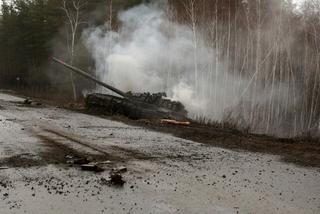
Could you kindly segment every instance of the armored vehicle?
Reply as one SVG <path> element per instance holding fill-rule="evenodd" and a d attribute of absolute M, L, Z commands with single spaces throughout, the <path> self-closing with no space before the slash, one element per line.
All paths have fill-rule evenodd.
<path fill-rule="evenodd" d="M 177 101 L 173 101 L 167 98 L 166 93 L 142 93 L 124 92 L 112 86 L 98 80 L 84 71 L 66 63 L 56 58 L 53 58 L 53 61 L 58 63 L 89 80 L 93 81 L 98 84 L 112 91 L 116 95 L 98 93 L 88 94 L 86 97 L 86 107 L 89 109 L 95 109 L 101 112 L 124 115 L 130 118 L 135 119 L 170 119 L 182 121 L 187 119 L 187 112 L 183 104 Z"/>

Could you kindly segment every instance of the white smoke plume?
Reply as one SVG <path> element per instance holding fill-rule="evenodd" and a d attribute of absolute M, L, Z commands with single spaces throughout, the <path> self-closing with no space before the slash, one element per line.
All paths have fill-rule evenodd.
<path fill-rule="evenodd" d="M 253 79 L 247 79 L 228 71 L 228 65 L 221 61 L 217 66 L 216 58 L 217 50 L 207 45 L 204 39 L 198 34 L 196 39 L 191 27 L 170 21 L 162 4 L 144 4 L 120 13 L 118 16 L 121 26 L 116 32 L 112 31 L 105 26 L 90 28 L 84 32 L 83 38 L 96 63 L 96 75 L 103 81 L 125 91 L 144 92 L 166 92 L 170 98 L 181 101 L 187 107 L 190 117 L 204 117 L 208 119 L 218 121 L 222 120 L 227 112 L 240 104 L 251 101 L 252 93 L 250 85 Z M 262 104 L 267 104 L 269 99 L 274 99 L 278 102 L 283 102 L 284 93 L 273 93 L 265 88 L 255 92 L 255 102 Z M 284 92 L 288 90 L 283 83 L 282 87 Z"/>

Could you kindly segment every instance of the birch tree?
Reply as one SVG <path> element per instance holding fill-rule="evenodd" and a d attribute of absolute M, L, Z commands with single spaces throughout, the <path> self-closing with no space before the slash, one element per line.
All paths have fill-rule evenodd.
<path fill-rule="evenodd" d="M 75 52 L 75 47 L 77 35 L 79 28 L 80 25 L 85 23 L 82 19 L 82 10 L 86 4 L 87 3 L 86 1 L 78 0 L 66 1 L 68 0 L 63 0 L 61 9 L 63 10 L 67 18 L 67 22 L 69 27 L 70 36 L 68 33 L 67 43 L 69 56 L 70 64 L 72 65 L 74 64 Z M 70 72 L 70 78 L 72 86 L 73 94 L 74 101 L 77 101 L 77 93 L 76 86 L 73 75 L 73 72 Z"/>

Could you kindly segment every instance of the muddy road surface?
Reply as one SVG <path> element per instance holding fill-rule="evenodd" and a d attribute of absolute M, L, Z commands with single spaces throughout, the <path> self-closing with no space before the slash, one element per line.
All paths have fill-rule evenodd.
<path fill-rule="evenodd" d="M 39 103 L 25 103 L 24 99 L 0 92 L 0 214 L 14 213 L 49 214 L 64 213 L 209 213 L 320 213 L 320 168 L 315 166 L 304 166 L 290 162 L 284 162 L 280 156 L 263 153 L 244 151 L 234 151 L 216 147 L 212 145 L 185 140 L 172 135 L 151 131 L 143 127 L 132 126 L 90 115 L 75 112 Z M 124 184 L 111 183 L 110 178 L 111 171 L 119 173 Z M 83 164 L 98 166 L 100 170 L 86 171 Z"/>

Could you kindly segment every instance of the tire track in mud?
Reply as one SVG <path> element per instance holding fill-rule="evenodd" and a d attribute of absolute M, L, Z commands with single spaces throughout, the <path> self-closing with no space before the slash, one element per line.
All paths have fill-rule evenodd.
<path fill-rule="evenodd" d="M 81 146 L 91 150 L 102 154 L 108 156 L 110 156 L 110 154 L 106 152 L 106 151 L 101 148 L 100 148 L 97 146 L 90 145 L 89 143 L 85 142 L 84 141 L 71 136 L 64 132 L 51 129 L 46 129 L 46 128 L 42 130 L 51 134 L 53 134 L 59 137 L 64 138 L 69 141 L 73 143 L 75 143 Z"/>
<path fill-rule="evenodd" d="M 107 148 L 102 148 L 96 145 L 93 145 L 87 140 L 82 136 L 74 136 L 74 135 L 61 130 L 56 129 L 47 127 L 43 127 L 40 132 L 36 133 L 36 135 L 43 143 L 47 144 L 48 148 L 47 155 L 49 152 L 49 156 L 61 156 L 61 151 L 64 155 L 62 156 L 70 155 L 80 157 L 84 157 L 100 161 L 110 160 L 116 162 L 127 162 L 131 160 L 147 160 L 154 159 L 154 157 L 149 156 L 136 150 L 128 149 L 113 145 L 103 145 Z M 61 157 L 59 158 L 61 162 Z"/>
<path fill-rule="evenodd" d="M 67 164 L 66 156 L 70 155 L 82 158 L 88 158 L 92 160 L 101 161 L 110 160 L 116 162 L 126 162 L 130 160 L 148 160 L 152 158 L 146 154 L 135 150 L 125 148 L 112 144 L 108 146 L 108 142 L 103 143 L 103 148 L 96 144 L 94 139 L 90 140 L 83 136 L 79 136 L 64 129 L 48 123 L 47 115 L 45 113 L 40 119 L 31 115 L 31 118 L 25 119 L 25 117 L 10 119 L 13 113 L 7 111 L 5 121 L 7 121 L 21 125 L 24 132 L 31 134 L 31 136 L 35 137 L 34 142 L 39 143 L 37 151 L 34 154 L 26 155 L 17 154 L 12 156 L 0 159 L 0 166 L 4 165 L 9 167 L 20 168 L 27 168 L 37 166 L 44 166 L 50 164 Z M 15 111 L 19 111 L 21 106 L 17 106 L 17 103 L 10 102 L 6 102 L 6 104 L 13 108 Z M 117 127 L 104 127 L 107 128 L 119 128 Z M 94 127 L 87 127 L 82 127 L 89 129 Z"/>

